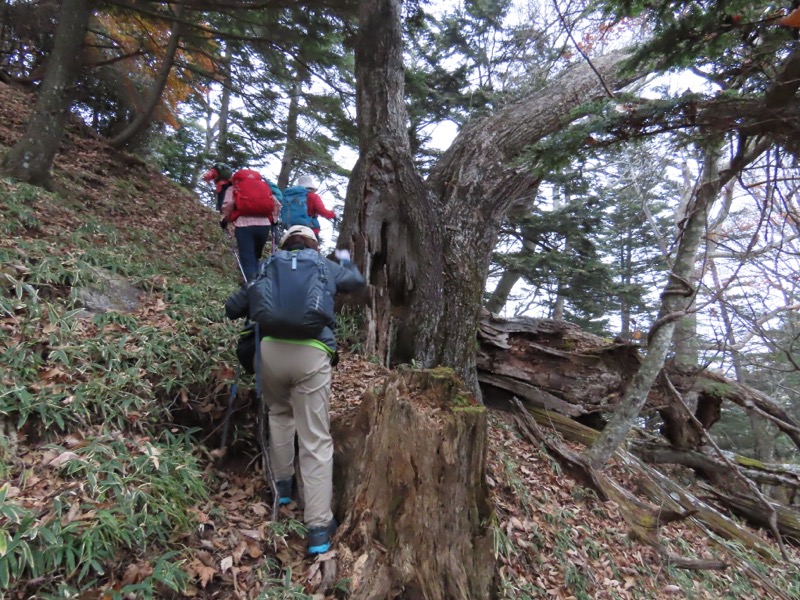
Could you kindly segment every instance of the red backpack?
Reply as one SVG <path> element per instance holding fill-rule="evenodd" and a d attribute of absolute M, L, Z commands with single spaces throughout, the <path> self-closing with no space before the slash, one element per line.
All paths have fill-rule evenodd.
<path fill-rule="evenodd" d="M 242 169 L 233 174 L 231 179 L 233 186 L 235 207 L 229 218 L 234 221 L 241 216 L 267 217 L 272 221 L 272 216 L 275 206 L 275 200 L 269 185 L 263 180 L 258 172 L 250 169 Z"/>

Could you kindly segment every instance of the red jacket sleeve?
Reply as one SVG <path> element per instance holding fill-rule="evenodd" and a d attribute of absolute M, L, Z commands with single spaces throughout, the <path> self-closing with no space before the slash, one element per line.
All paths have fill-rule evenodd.
<path fill-rule="evenodd" d="M 312 217 L 321 216 L 331 220 L 337 217 L 335 212 L 327 209 L 324 205 L 319 195 L 314 192 L 308 192 L 307 199 L 308 215 Z"/>

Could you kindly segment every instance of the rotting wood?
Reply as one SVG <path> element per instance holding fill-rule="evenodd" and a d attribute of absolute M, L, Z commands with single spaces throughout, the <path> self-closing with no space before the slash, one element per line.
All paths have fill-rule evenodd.
<path fill-rule="evenodd" d="M 485 475 L 488 427 L 486 408 L 478 404 L 451 369 L 437 369 L 422 371 L 400 368 L 389 374 L 380 390 L 368 391 L 356 412 L 331 424 L 335 445 L 336 514 L 342 520 L 336 540 L 344 562 L 342 570 L 352 574 L 351 596 L 352 600 L 403 597 L 436 600 L 491 597 L 495 565 L 489 524 L 492 509 Z"/>
<path fill-rule="evenodd" d="M 660 540 L 658 533 L 661 526 L 668 523 L 686 519 L 693 515 L 695 511 L 674 511 L 651 505 L 640 500 L 633 494 L 604 473 L 592 467 L 584 456 L 574 452 L 558 439 L 546 437 L 532 417 L 519 400 L 513 399 L 517 409 L 514 416 L 521 434 L 531 442 L 543 444 L 566 472 L 580 483 L 596 491 L 602 499 L 614 501 L 620 508 L 621 515 L 631 529 L 632 537 L 645 543 L 657 550 L 662 559 L 679 568 L 695 570 L 711 569 L 720 570 L 727 568 L 728 564 L 721 560 L 697 559 L 680 556 L 669 551 Z"/>
<path fill-rule="evenodd" d="M 589 333 L 570 323 L 522 317 L 504 319 L 483 311 L 478 334 L 479 350 L 477 358 L 478 376 L 487 402 L 495 406 L 505 404 L 515 395 L 530 406 L 538 406 L 602 426 L 607 415 L 613 412 L 640 363 L 641 348 L 638 344 L 603 338 Z M 668 363 L 648 396 L 644 412 L 659 413 L 664 422 L 662 433 L 676 450 L 698 450 L 703 444 L 702 429 L 708 430 L 720 419 L 722 403 L 727 400 L 767 418 L 800 447 L 800 423 L 769 397 L 756 390 L 711 371 Z M 694 414 L 702 428 L 676 408 L 666 381 L 670 381 L 681 395 L 696 395 L 698 401 Z"/>
<path fill-rule="evenodd" d="M 650 501 L 666 510 L 676 513 L 687 512 L 696 512 L 690 518 L 708 532 L 712 532 L 727 540 L 733 540 L 754 551 L 769 562 L 776 562 L 780 560 L 774 548 L 764 543 L 761 538 L 739 525 L 659 471 L 624 449 L 619 449 L 616 455 L 621 464 L 637 473 L 640 490 L 648 497 Z M 568 440 L 586 445 L 598 435 L 597 431 L 551 411 L 525 406 L 538 425 L 554 429 Z"/>

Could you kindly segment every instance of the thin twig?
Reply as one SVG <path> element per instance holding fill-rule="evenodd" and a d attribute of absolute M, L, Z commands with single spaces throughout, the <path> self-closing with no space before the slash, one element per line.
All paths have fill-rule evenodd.
<path fill-rule="evenodd" d="M 589 57 L 581 48 L 573 36 L 572 32 L 558 6 L 558 0 L 553 0 L 553 5 L 560 20 L 565 29 L 568 36 L 577 50 L 597 76 L 601 83 L 609 98 L 613 99 L 615 98 L 614 94 L 608 86 L 601 74 L 596 68 Z"/>

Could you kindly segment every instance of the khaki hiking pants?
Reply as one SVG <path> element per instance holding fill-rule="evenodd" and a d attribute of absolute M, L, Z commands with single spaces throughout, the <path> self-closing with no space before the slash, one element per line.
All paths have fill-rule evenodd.
<path fill-rule="evenodd" d="M 330 355 L 323 350 L 309 346 L 285 342 L 261 340 L 262 383 L 263 397 L 269 410 L 270 458 L 276 481 L 290 478 L 294 475 L 295 431 L 298 435 L 300 475 L 304 486 L 305 506 L 304 520 L 307 527 L 327 527 L 333 516 L 331 509 L 332 495 L 333 443 L 330 433 L 329 402 L 331 376 Z"/>

